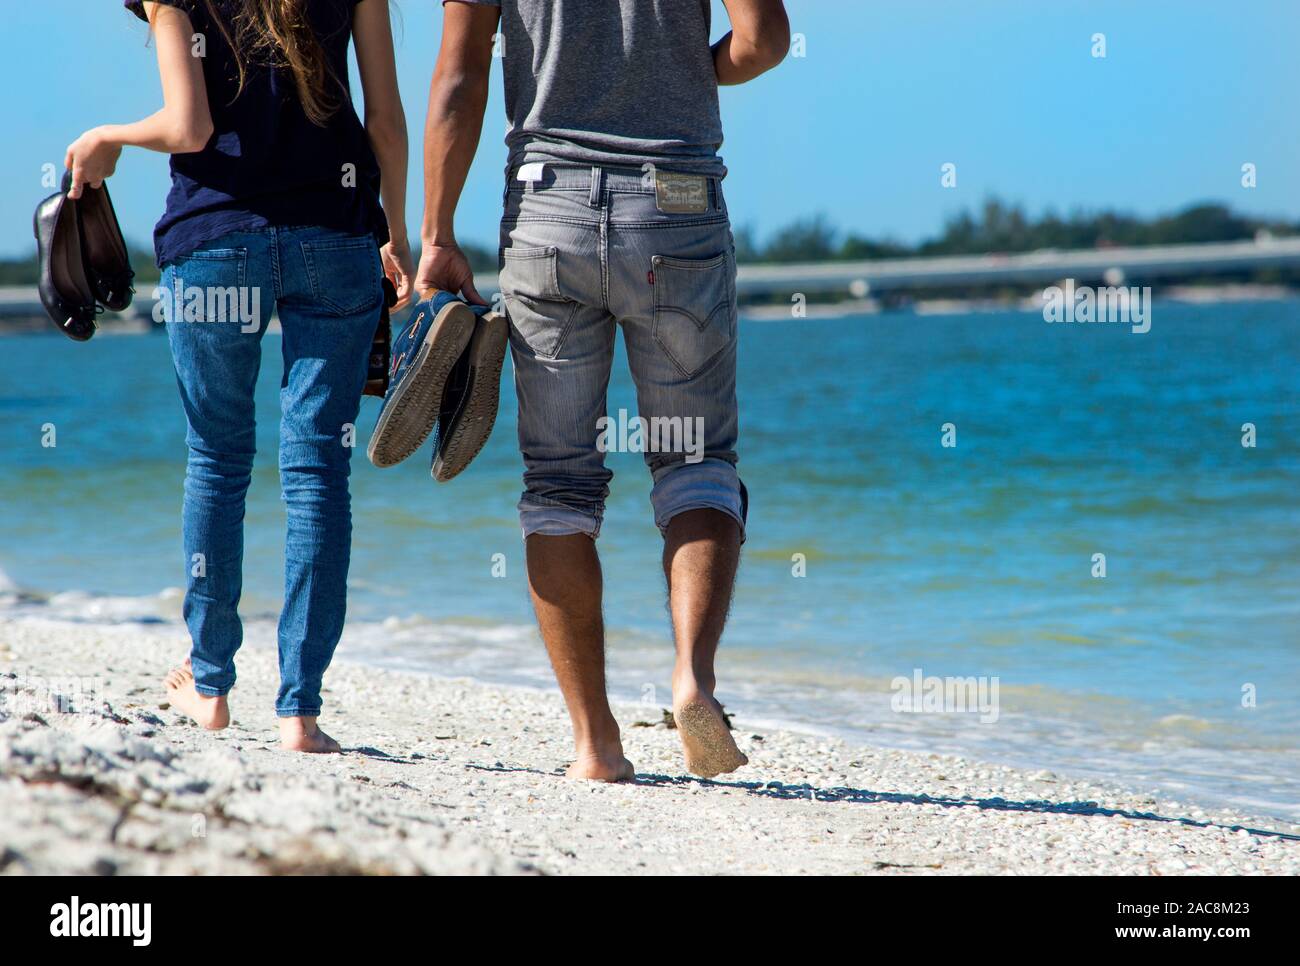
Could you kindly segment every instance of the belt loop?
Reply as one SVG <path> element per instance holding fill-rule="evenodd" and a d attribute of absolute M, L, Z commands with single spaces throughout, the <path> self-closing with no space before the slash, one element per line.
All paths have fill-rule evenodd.
<path fill-rule="evenodd" d="M 603 189 L 603 169 L 598 166 L 593 166 L 591 170 L 591 182 L 589 198 L 589 205 L 594 208 L 599 208 Z"/>

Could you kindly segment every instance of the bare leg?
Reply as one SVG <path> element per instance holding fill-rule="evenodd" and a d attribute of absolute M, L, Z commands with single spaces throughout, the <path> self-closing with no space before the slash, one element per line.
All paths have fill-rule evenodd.
<path fill-rule="evenodd" d="M 537 618 L 557 679 L 570 713 L 577 757 L 566 773 L 569 777 L 606 781 L 628 780 L 634 777 L 634 766 L 624 757 L 618 725 L 609 707 L 605 687 L 604 644 L 602 611 L 602 575 L 594 541 L 583 534 L 552 536 L 533 534 L 525 542 L 530 589 Z"/>
<path fill-rule="evenodd" d="M 690 772 L 705 777 L 730 772 L 748 762 L 736 746 L 714 695 L 715 681 L 714 660 L 730 606 L 740 549 L 740 527 L 729 515 L 709 508 L 681 512 L 670 521 L 665 538 L 663 565 L 667 581 L 676 648 L 676 661 L 673 677 L 673 709 Z"/>
<path fill-rule="evenodd" d="M 186 659 L 183 665 L 170 669 L 163 680 L 170 704 L 208 730 L 220 730 L 229 726 L 230 716 L 227 696 L 208 696 L 196 691 L 190 660 Z"/>

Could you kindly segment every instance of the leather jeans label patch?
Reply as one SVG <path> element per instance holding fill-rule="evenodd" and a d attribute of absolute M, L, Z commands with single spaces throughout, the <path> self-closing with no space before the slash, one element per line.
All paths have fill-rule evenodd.
<path fill-rule="evenodd" d="M 708 210 L 708 193 L 707 178 L 702 175 L 692 175 L 655 170 L 656 206 L 661 213 L 702 213 Z"/>

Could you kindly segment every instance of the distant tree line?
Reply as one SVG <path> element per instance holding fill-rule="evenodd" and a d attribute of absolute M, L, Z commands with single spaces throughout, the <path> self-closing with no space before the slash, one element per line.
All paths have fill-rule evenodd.
<path fill-rule="evenodd" d="M 737 261 L 774 263 L 877 259 L 902 257 L 1024 252 L 1045 249 L 1077 249 L 1244 240 L 1253 238 L 1263 231 L 1279 236 L 1300 234 L 1300 224 L 1235 214 L 1227 205 L 1209 203 L 1193 205 L 1177 213 L 1149 219 L 1109 211 L 1093 213 L 1077 211 L 1064 218 L 1051 210 L 1034 219 L 1021 207 L 990 198 L 977 212 L 964 211 L 948 219 L 940 236 L 912 245 L 886 239 L 872 239 L 853 232 L 842 233 L 822 215 L 796 221 L 760 242 L 748 227 L 735 230 Z"/>

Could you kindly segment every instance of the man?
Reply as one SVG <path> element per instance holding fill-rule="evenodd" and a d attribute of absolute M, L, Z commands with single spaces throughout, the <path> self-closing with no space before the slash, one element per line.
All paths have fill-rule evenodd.
<path fill-rule="evenodd" d="M 781 0 L 724 0 L 733 30 L 710 47 L 710 0 L 444 0 L 444 35 L 431 89 L 425 148 L 426 201 L 417 292 L 439 287 L 482 303 L 453 231 L 455 207 L 478 142 L 494 55 L 504 63 L 509 150 L 500 278 L 515 372 L 525 489 L 519 504 L 530 589 L 539 625 L 572 720 L 577 752 L 569 777 L 619 782 L 633 777 L 605 691 L 601 569 L 595 545 L 611 478 L 600 441 L 617 323 L 622 325 L 641 418 L 678 431 L 675 443 L 645 452 L 653 480 L 651 503 L 664 539 L 663 559 L 676 646 L 672 704 L 690 772 L 710 777 L 745 765 L 714 697 L 714 657 L 729 608 L 746 518 L 746 493 L 736 471 L 736 310 L 734 249 L 723 193 L 718 85 L 745 83 L 781 62 L 790 45 L 788 20 Z M 702 446 L 682 443 L 694 426 L 702 433 Z"/>

